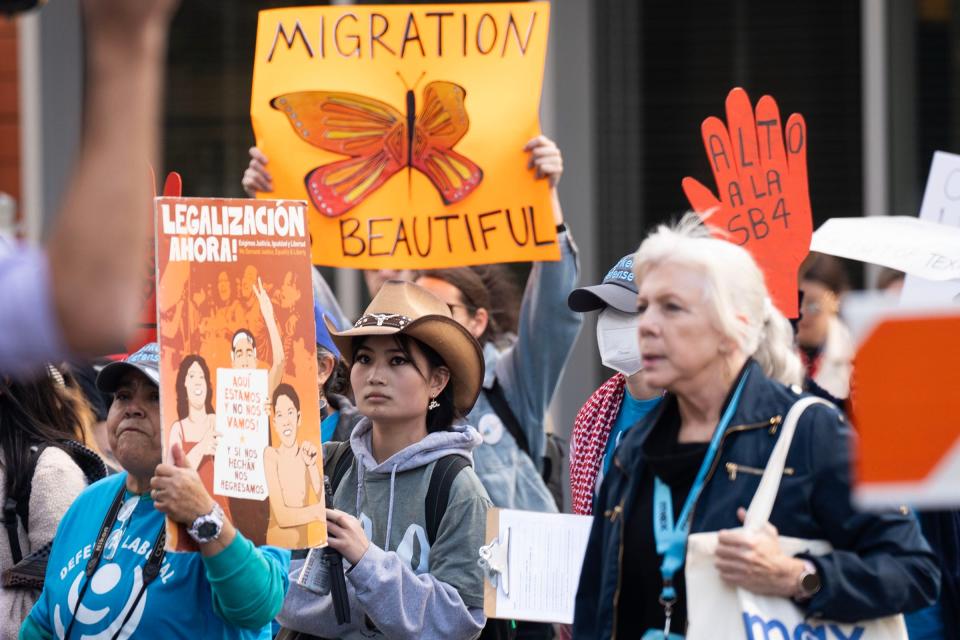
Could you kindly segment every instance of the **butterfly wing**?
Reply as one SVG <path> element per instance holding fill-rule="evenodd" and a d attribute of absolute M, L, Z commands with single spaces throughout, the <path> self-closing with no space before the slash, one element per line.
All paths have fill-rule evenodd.
<path fill-rule="evenodd" d="M 457 202 L 469 195 L 479 184 L 483 177 L 482 169 L 469 159 L 452 150 L 469 129 L 469 120 L 464 104 L 466 92 L 462 87 L 451 82 L 437 81 L 428 84 L 424 89 L 422 108 L 415 121 L 412 154 L 412 165 L 428 177 L 440 193 L 445 205 Z"/>
<path fill-rule="evenodd" d="M 329 217 L 339 217 L 364 200 L 406 164 L 407 150 L 406 120 L 400 112 L 385 103 L 361 95 L 338 92 L 313 91 L 284 94 L 271 100 L 272 107 L 284 113 L 299 136 L 311 144 L 327 151 L 350 156 L 346 159 L 323 165 L 311 171 L 305 179 L 308 194 L 317 210 Z"/>

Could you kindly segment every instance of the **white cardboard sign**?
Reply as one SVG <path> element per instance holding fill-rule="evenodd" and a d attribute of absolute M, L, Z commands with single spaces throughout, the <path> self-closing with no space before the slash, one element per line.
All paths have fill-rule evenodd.
<path fill-rule="evenodd" d="M 874 216 L 854 218 L 833 218 L 824 223 L 813 235 L 810 250 L 840 257 L 886 266 L 919 277 L 940 282 L 950 281 L 960 289 L 960 227 L 954 227 L 906 216 Z"/>
<path fill-rule="evenodd" d="M 268 496 L 263 457 L 264 449 L 269 446 L 270 433 L 267 410 L 268 394 L 268 372 L 263 369 L 240 369 L 218 368 L 217 373 L 217 430 L 221 435 L 215 458 L 214 483 L 214 494 L 245 499 L 264 500 Z"/>
<path fill-rule="evenodd" d="M 938 151 L 934 155 L 925 190 L 919 217 L 922 220 L 945 225 L 960 229 L 960 155 Z M 938 282 L 928 280 L 911 274 L 907 274 L 901 296 L 901 304 L 909 307 L 953 305 L 960 304 L 960 281 Z"/>

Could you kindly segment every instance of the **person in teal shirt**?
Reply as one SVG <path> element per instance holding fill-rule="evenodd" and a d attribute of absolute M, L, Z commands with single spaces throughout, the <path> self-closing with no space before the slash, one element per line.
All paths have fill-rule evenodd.
<path fill-rule="evenodd" d="M 571 439 L 570 470 L 572 505 L 575 514 L 591 515 L 594 496 L 610 466 L 614 452 L 626 432 L 659 405 L 662 392 L 644 383 L 638 337 L 637 289 L 634 280 L 632 254 L 627 254 L 610 269 L 600 284 L 574 289 L 568 298 L 569 309 L 582 313 L 599 311 L 597 326 L 597 341 L 602 364 L 618 372 L 595 391 L 577 414 Z"/>
<path fill-rule="evenodd" d="M 177 444 L 171 449 L 170 464 L 161 464 L 161 437 L 158 380 L 159 349 L 152 342 L 123 361 L 108 364 L 97 378 L 98 389 L 115 395 L 106 421 L 110 445 L 124 471 L 91 485 L 77 498 L 59 525 L 49 557 L 43 591 L 20 630 L 20 640 L 139 637 L 176 638 L 270 639 L 271 621 L 280 610 L 288 587 L 289 551 L 267 547 L 258 548 L 237 531 L 209 495 Z M 166 516 L 186 526 L 200 550 L 192 553 L 164 552 Z"/>

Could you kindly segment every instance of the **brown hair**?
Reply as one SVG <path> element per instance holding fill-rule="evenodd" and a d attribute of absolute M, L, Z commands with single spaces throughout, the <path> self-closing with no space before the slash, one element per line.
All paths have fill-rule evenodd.
<path fill-rule="evenodd" d="M 826 287 L 835 294 L 841 294 L 849 289 L 849 277 L 842 261 L 836 257 L 815 252 L 811 252 L 800 267 L 800 280 L 806 280 L 819 283 Z"/>
<path fill-rule="evenodd" d="M 417 276 L 439 279 L 454 286 L 460 291 L 461 298 L 470 315 L 474 315 L 480 307 L 487 311 L 489 320 L 485 332 L 479 339 L 479 343 L 498 342 L 507 334 L 517 332 L 520 297 L 518 288 L 509 269 L 504 264 L 495 264 L 422 271 Z"/>

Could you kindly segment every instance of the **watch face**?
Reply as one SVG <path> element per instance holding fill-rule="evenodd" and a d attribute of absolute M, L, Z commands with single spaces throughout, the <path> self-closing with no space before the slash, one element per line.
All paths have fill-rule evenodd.
<path fill-rule="evenodd" d="M 818 591 L 821 585 L 820 577 L 815 573 L 808 573 L 801 578 L 801 588 L 806 594 L 813 595 Z"/>
<path fill-rule="evenodd" d="M 211 538 L 216 535 L 219 529 L 218 525 L 216 523 L 207 521 L 209 522 L 205 522 L 198 527 L 197 532 L 199 537 L 205 539 Z"/>

